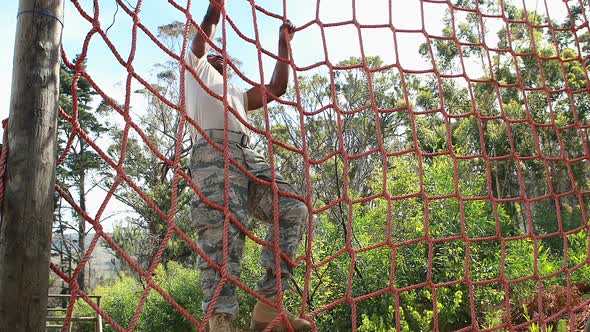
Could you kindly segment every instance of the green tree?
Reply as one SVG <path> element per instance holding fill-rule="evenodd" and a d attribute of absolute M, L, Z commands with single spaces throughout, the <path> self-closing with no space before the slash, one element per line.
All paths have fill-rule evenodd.
<path fill-rule="evenodd" d="M 57 169 L 57 182 L 66 192 L 82 211 L 87 211 L 87 198 L 89 194 L 96 186 L 98 172 L 104 169 L 105 165 L 101 158 L 82 135 L 83 132 L 93 141 L 98 140 L 107 130 L 107 126 L 96 117 L 105 111 L 106 107 L 103 102 L 94 108 L 93 97 L 96 93 L 89 82 L 83 77 L 76 77 L 76 72 L 62 64 L 60 70 L 60 94 L 59 101 L 61 109 L 70 117 L 74 117 L 74 111 L 78 112 L 73 119 L 74 125 L 64 117 L 59 117 L 58 124 L 58 154 L 67 153 L 66 157 Z M 56 214 L 56 226 L 54 231 L 59 237 L 54 243 L 54 248 L 60 255 L 62 268 L 71 273 L 71 263 L 66 264 L 65 260 L 77 263 L 81 260 L 85 252 L 86 236 L 89 232 L 86 228 L 86 221 L 81 214 L 70 208 L 65 208 L 60 199 L 59 207 Z M 78 276 L 77 281 L 81 290 L 85 290 L 86 286 L 85 270 L 83 269 Z M 64 234 L 73 232 L 77 235 L 76 244 Z M 70 210 L 72 219 L 63 215 L 66 210 Z M 72 93 L 74 84 L 76 84 L 76 101 Z"/>
<path fill-rule="evenodd" d="M 354 304 L 359 331 L 402 331 L 458 330 L 477 322 L 480 328 L 497 328 L 509 317 L 513 324 L 538 316 L 538 289 L 567 286 L 565 273 L 555 274 L 567 264 L 573 283 L 588 282 L 587 220 L 583 219 L 584 200 L 579 193 L 590 187 L 584 152 L 588 134 L 578 124 L 588 122 L 587 70 L 580 61 L 588 47 L 588 34 L 576 35 L 541 28 L 548 18 L 530 10 L 524 11 L 508 1 L 456 0 L 452 5 L 472 9 L 463 16 L 454 6 L 445 18 L 444 37 L 419 48 L 422 55 L 435 64 L 438 75 L 400 74 L 395 66 L 391 70 L 377 57 L 347 59 L 325 73 L 299 77 L 285 98 L 298 107 L 275 103 L 252 118 L 256 127 L 273 135 L 270 143 L 263 134 L 255 140 L 256 149 L 267 154 L 272 146 L 276 168 L 303 193 L 307 192 L 307 176 L 311 183 L 311 204 L 322 212 L 315 216 L 310 260 L 315 266 L 310 272 L 307 309 L 334 306 L 314 318 L 319 330 L 350 331 Z M 138 136 L 128 139 L 126 172 L 163 211 L 169 212 L 172 174 L 168 165 L 155 155 Z M 138 215 L 128 220 L 133 227 L 119 228 L 115 237 L 135 256 L 146 252 L 145 265 L 153 254 L 144 244 L 159 244 L 168 225 L 129 187 L 116 192 Z M 164 263 L 153 278 L 199 319 L 199 296 L 187 296 L 183 287 L 199 275 L 192 268 L 191 251 L 174 238 L 165 252 Z M 139 119 L 146 135 L 170 161 L 179 125 L 177 113 L 146 91 L 150 106 Z M 150 293 L 139 326 L 147 331 L 173 326 L 183 329 L 191 328 L 159 295 Z M 124 278 L 117 286 L 127 304 L 109 310 L 125 325 L 144 284 Z M 173 101 L 177 101 L 177 69 L 173 64 L 157 66 L 156 89 Z M 260 247 L 249 240 L 243 264 L 243 281 L 250 286 L 261 272 L 256 260 Z M 506 26 L 496 32 L 476 15 L 481 12 L 501 14 Z M 571 18 L 551 26 L 579 27 L 585 8 L 573 5 Z M 463 62 L 475 67 L 476 77 L 454 79 L 443 74 L 464 72 Z M 182 23 L 165 26 L 162 38 L 178 39 Z M 493 54 L 481 45 L 493 32 L 499 36 Z M 295 269 L 296 285 L 304 285 L 307 265 Z M 251 308 L 253 297 L 239 290 L 241 308 Z M 188 204 L 191 194 L 183 183 L 179 189 L 180 204 Z M 177 223 L 190 220 L 186 209 L 178 208 Z M 292 309 L 301 305 L 290 293 L 285 300 Z M 238 318 L 237 326 L 247 326 L 247 309 Z M 195 281 L 188 293 L 201 294 Z"/>
<path fill-rule="evenodd" d="M 172 60 L 154 66 L 156 74 L 151 85 L 157 94 L 145 88 L 135 92 L 145 98 L 147 109 L 137 110 L 135 123 L 142 129 L 143 135 L 115 126 L 111 128 L 110 133 L 114 142 L 108 151 L 114 160 L 119 160 L 124 145 L 126 154 L 124 168 L 127 175 L 149 199 L 142 198 L 135 189 L 127 185 L 120 185 L 115 194 L 116 198 L 133 210 L 123 223 L 115 227 L 113 239 L 128 253 L 135 257 L 145 269 L 149 266 L 169 227 L 167 220 L 172 208 L 173 190 L 176 190 L 177 203 L 174 218 L 175 224 L 187 234 L 192 235 L 189 206 L 192 195 L 187 181 L 179 179 L 177 188 L 173 188 L 173 183 L 178 176 L 171 164 L 178 158 L 180 169 L 188 173 L 188 158 L 191 148 L 190 136 L 188 126 L 179 114 L 178 110 L 170 106 L 170 102 L 179 105 L 181 93 L 179 83 L 180 65 Z M 179 238 L 173 237 L 165 248 L 163 263 L 172 260 L 188 263 L 194 262 L 194 256 L 191 249 Z M 184 27 L 179 21 L 158 28 L 158 36 L 172 51 L 178 51 Z M 108 181 L 104 181 L 107 189 L 117 178 L 117 174 L 108 174 Z M 160 210 L 161 214 L 151 207 L 150 201 Z M 177 148 L 180 144 L 180 155 L 177 155 Z"/>

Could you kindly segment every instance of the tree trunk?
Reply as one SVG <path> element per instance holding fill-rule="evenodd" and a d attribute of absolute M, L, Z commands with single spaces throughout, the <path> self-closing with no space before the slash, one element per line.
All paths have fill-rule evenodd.
<path fill-rule="evenodd" d="M 54 205 L 57 119 L 59 90 L 59 68 L 63 10 L 63 0 L 20 0 L 14 56 L 12 90 L 9 126 L 9 149 L 5 180 L 5 191 L 0 229 L 0 331 L 45 331 L 48 298 L 50 249 Z"/>
<path fill-rule="evenodd" d="M 65 243 L 65 239 L 62 216 L 60 211 L 61 207 L 58 207 L 58 217 L 57 215 L 59 226 L 58 233 L 60 237 L 59 251 L 60 259 L 60 269 L 66 270 L 65 269 L 64 249 Z M 63 292 L 66 288 L 69 289 L 69 285 L 67 288 L 65 285 L 65 283 L 62 279 L 62 289 L 60 293 L 64 293 Z M 71 273 L 71 270 L 66 273 Z"/>

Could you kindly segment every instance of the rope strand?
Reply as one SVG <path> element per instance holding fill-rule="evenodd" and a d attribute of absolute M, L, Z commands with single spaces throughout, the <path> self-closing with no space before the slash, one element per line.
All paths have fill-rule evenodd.
<path fill-rule="evenodd" d="M 517 5 L 502 0 L 492 11 L 482 3 L 419 0 L 421 25 L 411 30 L 396 21 L 394 10 L 404 10 L 387 0 L 388 21 L 361 25 L 360 1 L 352 0 L 352 17 L 325 23 L 320 1 L 305 9 L 313 19 L 297 28 L 298 34 L 313 28 L 320 32 L 321 48 L 301 50 L 290 48 L 289 68 L 293 73 L 291 95 L 276 102 L 295 129 L 289 132 L 291 142 L 282 141 L 272 128 L 281 124 L 268 104 L 268 94 L 263 92 L 263 130 L 246 121 L 228 102 L 230 70 L 248 85 L 260 86 L 229 59 L 230 31 L 256 51 L 257 68 L 262 85 L 269 76 L 262 67 L 265 57 L 280 61 L 278 54 L 263 47 L 262 21 L 271 19 L 283 22 L 294 17 L 285 0 L 279 14 L 249 0 L 254 37 L 240 29 L 222 5 L 221 46 L 211 42 L 211 48 L 223 56 L 223 94 L 214 93 L 184 61 L 190 47 L 190 26 L 203 33 L 191 14 L 192 0 L 183 5 L 171 0 L 166 3 L 183 17 L 182 46 L 179 54 L 165 45 L 140 19 L 143 1 L 139 0 L 134 8 L 127 0 L 117 0 L 113 23 L 105 29 L 100 26 L 100 2 L 94 0 L 93 12 L 86 11 L 78 0 L 71 0 L 74 10 L 92 27 L 86 34 L 75 62 L 62 50 L 63 65 L 74 74 L 71 84 L 71 115 L 60 108 L 60 120 L 72 127 L 56 165 L 62 168 L 80 140 L 84 142 L 114 175 L 97 212 L 91 216 L 58 184 L 55 188 L 78 217 L 91 225 L 96 233 L 70 276 L 53 263 L 50 269 L 72 289 L 62 332 L 70 327 L 77 299 L 82 299 L 117 331 L 136 330 L 152 291 L 158 294 L 195 327 L 204 330 L 224 285 L 230 282 L 254 298 L 261 299 L 252 288 L 228 273 L 229 227 L 236 227 L 255 243 L 273 249 L 277 272 L 281 270 L 281 261 L 298 270 L 296 287 L 301 297 L 301 316 L 312 321 L 315 331 L 331 310 L 344 306 L 350 314 L 351 332 L 363 325 L 364 302 L 381 299 L 392 307 L 387 327 L 403 330 L 409 314 L 404 308 L 410 294 L 427 293 L 428 315 L 432 315 L 431 330 L 444 330 L 449 287 L 463 287 L 464 296 L 456 299 L 470 318 L 459 331 L 522 330 L 536 324 L 545 328 L 563 318 L 574 331 L 574 316 L 584 310 L 590 301 L 574 298 L 575 273 L 590 264 L 590 257 L 573 265 L 570 235 L 589 233 L 587 202 L 590 192 L 586 183 L 576 183 L 581 165 L 590 161 L 585 95 L 590 93 L 589 72 L 590 56 L 582 54 L 584 39 L 590 30 L 583 0 L 563 2 L 569 24 L 557 25 L 547 1 L 537 1 L 532 17 L 522 0 Z M 87 268 L 99 242 L 104 240 L 145 283 L 127 327 L 101 308 L 78 286 L 77 277 Z M 154 274 L 174 236 L 222 276 L 207 311 L 199 318 L 153 279 Z M 152 209 L 154 217 L 162 220 L 163 229 L 149 264 L 142 265 L 103 229 L 104 214 L 123 187 Z M 231 185 L 230 169 L 244 173 L 250 181 L 271 189 L 275 240 L 268 242 L 247 229 L 230 210 Z M 192 127 L 224 157 L 224 199 L 218 204 L 208 199 L 183 168 L 182 160 L 186 131 Z M 184 184 L 210 208 L 223 214 L 223 262 L 218 264 L 202 250 L 178 224 L 177 213 L 182 209 Z M 161 151 L 148 130 L 132 116 L 132 97 L 135 82 L 150 95 L 153 101 L 177 113 L 178 124 L 170 151 Z M 119 151 L 112 153 L 81 124 L 81 80 L 88 85 L 122 123 Z M 271 179 L 259 179 L 231 156 L 228 127 L 230 115 L 243 123 L 248 129 L 266 139 Z M 185 74 L 192 75 L 205 91 L 224 105 L 225 144 L 216 143 L 186 112 Z M 181 68 L 178 101 L 133 67 L 140 55 L 138 41 L 141 34 Z M 137 143 L 170 171 L 170 204 L 164 207 L 135 180 L 126 165 Z M 293 259 L 280 250 L 279 198 L 290 197 L 304 202 L 310 212 L 302 256 Z M 104 42 L 125 74 L 124 101 L 119 104 L 86 65 L 93 40 Z M 329 30 L 348 27 L 357 29 L 355 34 L 345 36 L 346 43 L 359 44 L 359 62 L 336 62 Z M 387 30 L 394 37 L 381 42 L 393 44 L 395 62 L 375 65 L 365 31 Z M 374 278 L 363 271 L 367 252 L 386 251 L 389 262 L 378 289 L 365 286 L 365 280 Z M 108 34 L 119 10 L 132 21 L 130 47 L 126 58 Z M 383 206 L 382 234 L 371 234 L 371 242 L 360 237 L 359 210 Z M 522 309 L 516 307 L 517 285 L 534 285 L 537 314 L 526 322 L 512 314 Z M 479 301 L 482 289 L 494 288 L 505 296 L 493 304 L 502 321 L 485 329 Z M 281 167 L 294 159 L 301 171 L 300 195 L 282 192 L 276 179 Z M 531 274 L 509 277 L 513 244 L 527 242 L 533 252 L 530 263 Z M 324 303 L 316 299 L 327 271 L 343 260 L 349 263 L 339 282 L 340 294 L 327 295 Z M 458 276 L 444 280 L 438 275 L 440 247 L 457 244 Z M 324 229 L 313 218 L 325 214 L 333 218 L 342 235 L 325 252 L 318 250 Z M 545 243 L 552 238 L 563 242 L 563 264 L 548 272 L 543 270 Z M 552 278 L 559 278 L 567 293 L 563 307 L 554 313 L 544 299 Z M 374 174 L 358 175 L 365 181 L 380 182 L 372 192 L 356 194 L 354 173 L 362 162 L 377 164 Z M 404 61 L 408 36 L 423 41 L 418 54 L 428 60 L 428 68 L 414 68 Z M 422 281 L 406 284 L 399 276 L 415 267 L 408 260 L 407 250 L 424 256 Z M 493 242 L 498 266 L 491 266 L 484 279 L 475 276 L 483 263 L 475 260 L 480 249 Z M 441 36 L 429 32 L 427 9 L 435 6 L 449 12 Z M 494 233 L 472 235 L 472 207 L 481 204 L 488 213 L 485 221 Z M 545 202 L 556 210 L 553 231 L 540 230 L 535 212 Z M 309 72 L 320 69 L 328 71 L 321 79 L 317 105 L 307 101 Z M 473 163 L 483 187 L 476 195 L 464 192 L 471 184 L 465 182 L 464 165 Z M 5 166 L 8 153 L 8 123 L 5 119 L 0 166 L 0 205 L 3 201 Z M 407 215 L 403 203 L 418 205 L 419 230 L 401 239 L 414 220 L 398 220 Z M 334 197 L 324 198 L 318 179 L 326 169 L 334 173 Z M 361 149 L 350 148 L 364 133 L 363 121 L 374 123 L 374 138 Z M 432 163 L 448 161 L 447 182 L 432 182 Z M 565 218 L 565 200 L 577 206 L 583 223 L 575 226 Z M 408 161 L 412 181 L 400 192 L 400 160 Z M 526 231 L 516 234 L 505 231 L 507 207 L 513 207 L 514 223 Z M 455 222 L 455 234 L 439 234 L 441 212 Z M 302 67 L 297 57 L 312 51 L 323 55 L 323 60 Z M 497 45 L 491 45 L 493 23 L 505 31 Z M 473 53 L 485 74 L 476 78 L 469 74 L 473 66 Z M 286 311 L 281 305 L 271 325 L 285 323 Z M 344 87 L 343 81 L 358 74 L 367 81 Z M 17 14 L 45 15 L 63 22 L 50 12 L 26 10 Z M 576 54 L 566 55 L 559 35 L 565 37 Z M 367 100 L 346 100 L 345 93 L 365 94 Z M 535 171 L 545 175 L 540 184 L 528 182 Z M 546 103 L 544 119 L 535 114 L 539 103 Z M 464 151 L 460 139 L 470 140 L 472 151 Z M 548 41 L 534 36 L 540 30 L 553 37 Z M 517 95 L 520 105 L 509 104 L 508 95 Z M 560 84 L 550 85 L 551 75 L 561 76 Z M 457 128 L 468 131 L 469 138 L 458 137 Z M 450 88 L 461 88 L 463 95 L 448 93 Z M 402 118 L 392 130 L 390 121 L 397 116 Z M 502 134 L 494 138 L 492 128 L 501 128 Z M 456 210 L 442 211 L 451 201 Z M 284 297 L 281 287 L 277 287 L 280 303 Z M 577 138 L 573 147 L 566 134 Z M 294 155 L 286 162 L 282 153 Z M 497 178 L 504 172 L 505 184 Z M 484 101 L 492 104 L 488 113 Z M 277 274 L 277 286 L 284 276 Z M 520 17 L 515 8 L 524 8 Z M 428 138 L 436 142 L 426 147 Z M 317 125 L 325 131 L 318 135 Z"/>

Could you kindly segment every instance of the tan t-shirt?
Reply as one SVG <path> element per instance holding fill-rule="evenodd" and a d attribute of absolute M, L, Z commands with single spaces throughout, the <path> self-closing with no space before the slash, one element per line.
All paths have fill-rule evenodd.
<path fill-rule="evenodd" d="M 193 119 L 203 129 L 224 129 L 224 106 L 223 101 L 211 96 L 199 83 L 193 76 L 190 71 L 185 70 L 185 89 L 186 107 L 187 115 Z M 223 77 L 207 60 L 207 55 L 198 58 L 190 49 L 185 60 L 187 64 L 210 90 L 222 97 L 223 97 Z M 239 90 L 228 84 L 228 90 L 227 97 L 228 105 L 235 110 L 240 116 L 243 121 L 247 121 L 246 109 L 247 101 L 247 96 L 245 92 Z M 246 134 L 250 134 L 245 125 L 239 120 L 228 109 L 229 117 L 229 130 Z M 196 142 L 201 136 L 193 126 L 189 125 L 193 141 Z"/>

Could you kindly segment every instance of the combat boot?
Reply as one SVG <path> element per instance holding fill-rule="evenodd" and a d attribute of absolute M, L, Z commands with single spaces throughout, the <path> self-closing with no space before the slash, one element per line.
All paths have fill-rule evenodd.
<path fill-rule="evenodd" d="M 233 329 L 232 329 L 230 316 L 226 314 L 214 314 L 209 320 L 209 332 L 233 332 Z"/>
<path fill-rule="evenodd" d="M 257 301 L 252 314 L 251 329 L 255 332 L 262 332 L 269 324 L 272 321 L 278 316 L 278 310 L 272 306 L 270 306 L 263 302 Z M 285 310 L 285 315 L 291 326 L 296 332 L 312 331 L 312 326 L 307 320 L 297 317 Z M 276 332 L 285 332 L 290 330 L 282 319 L 280 322 L 276 324 L 271 331 Z M 268 301 L 275 302 L 277 298 L 270 298 Z"/>

